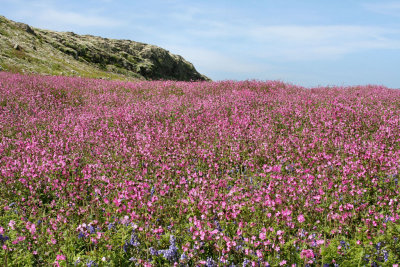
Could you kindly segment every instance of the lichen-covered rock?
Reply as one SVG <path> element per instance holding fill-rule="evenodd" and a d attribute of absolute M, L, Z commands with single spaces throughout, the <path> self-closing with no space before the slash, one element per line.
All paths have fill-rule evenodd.
<path fill-rule="evenodd" d="M 4 38 L 0 38 L 0 66 L 2 60 L 12 61 L 13 64 L 17 64 L 19 69 L 29 69 L 38 73 L 53 73 L 54 67 L 56 73 L 74 75 L 76 71 L 86 77 L 88 73 L 99 72 L 100 78 L 105 73 L 111 73 L 121 76 L 152 80 L 158 79 L 187 81 L 208 80 L 210 79 L 196 71 L 195 67 L 181 56 L 173 54 L 166 50 L 156 46 L 128 40 L 117 40 L 88 35 L 79 35 L 72 32 L 58 32 L 33 28 L 26 24 L 11 21 L 0 16 L 1 29 L 0 33 L 10 41 L 18 42 L 13 50 L 22 50 L 18 43 L 24 44 L 24 57 L 12 58 L 12 53 L 7 53 L 7 42 L 1 42 Z M 40 70 L 33 64 L 43 64 Z M 48 66 L 52 67 L 49 72 Z"/>
<path fill-rule="evenodd" d="M 34 30 L 28 25 L 24 23 L 22 23 L 16 22 L 16 24 L 15 22 L 16 26 L 22 29 L 28 33 L 36 36 L 36 34 Z"/>
<path fill-rule="evenodd" d="M 22 49 L 22 47 L 17 43 L 15 44 L 14 44 L 13 48 L 16 50 L 21 51 Z"/>

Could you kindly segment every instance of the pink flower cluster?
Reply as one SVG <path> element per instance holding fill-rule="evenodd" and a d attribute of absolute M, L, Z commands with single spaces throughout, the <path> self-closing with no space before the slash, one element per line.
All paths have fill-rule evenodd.
<path fill-rule="evenodd" d="M 367 244 L 382 236 L 389 238 L 400 217 L 399 185 L 400 155 L 400 91 L 378 86 L 319 88 L 309 89 L 277 82 L 183 82 L 161 81 L 132 83 L 62 77 L 27 76 L 0 72 L 0 221 L 2 253 L 11 259 L 24 257 L 17 252 L 22 248 L 34 259 L 41 259 L 43 265 L 84 260 L 90 265 L 97 260 L 118 259 L 145 265 L 160 263 L 215 263 L 235 260 L 237 264 L 293 264 L 300 258 L 319 265 L 331 255 L 322 255 L 327 247 L 339 240 L 355 240 L 349 246 Z M 66 247 L 71 244 L 84 251 L 78 255 Z M 336 259 L 352 251 L 345 246 L 338 253 Z"/>

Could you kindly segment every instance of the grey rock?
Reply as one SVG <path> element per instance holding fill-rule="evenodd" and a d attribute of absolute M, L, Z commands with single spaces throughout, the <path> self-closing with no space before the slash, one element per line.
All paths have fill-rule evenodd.
<path fill-rule="evenodd" d="M 16 44 L 15 44 L 13 48 L 16 50 L 21 51 L 22 49 L 22 48 L 18 43 Z"/>
<path fill-rule="evenodd" d="M 20 23 L 18 22 L 16 23 L 17 27 L 18 27 L 23 30 L 30 34 L 34 35 L 35 37 L 36 35 L 36 34 L 34 30 L 28 25 L 24 23 Z"/>

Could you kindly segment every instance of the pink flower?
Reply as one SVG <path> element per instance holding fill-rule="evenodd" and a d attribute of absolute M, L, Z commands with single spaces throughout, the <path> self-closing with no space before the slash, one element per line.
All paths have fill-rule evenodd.
<path fill-rule="evenodd" d="M 288 261 L 284 260 L 279 263 L 281 267 L 282 266 L 285 265 L 287 262 Z"/>
<path fill-rule="evenodd" d="M 313 251 L 310 249 L 306 250 L 302 250 L 300 254 L 300 256 L 303 260 L 303 258 L 307 258 L 307 259 L 315 257 Z"/>
<path fill-rule="evenodd" d="M 56 260 L 66 260 L 66 257 L 63 255 L 57 255 L 56 258 Z"/>
<path fill-rule="evenodd" d="M 263 256 L 262 252 L 260 251 L 262 250 L 258 250 L 257 249 L 256 254 L 258 258 L 262 258 Z"/>
<path fill-rule="evenodd" d="M 14 220 L 10 220 L 8 226 L 9 224 L 9 227 L 13 230 L 15 230 L 14 225 L 15 227 L 16 222 Z"/>
<path fill-rule="evenodd" d="M 300 214 L 297 218 L 297 220 L 301 223 L 303 223 L 305 220 L 304 216 L 302 215 L 304 214 Z"/>
<path fill-rule="evenodd" d="M 266 235 L 265 232 L 261 232 L 259 235 L 259 237 L 261 240 L 265 240 L 266 239 Z"/>

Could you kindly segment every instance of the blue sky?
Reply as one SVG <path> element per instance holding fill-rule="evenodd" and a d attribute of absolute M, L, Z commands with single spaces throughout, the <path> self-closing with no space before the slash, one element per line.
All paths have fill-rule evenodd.
<path fill-rule="evenodd" d="M 158 45 L 182 56 L 194 64 L 197 70 L 214 80 L 279 80 L 308 87 L 332 85 L 354 85 L 377 84 L 400 89 L 400 1 L 314 0 L 258 0 L 219 0 L 143 0 L 139 1 L 131 0 L 37 0 L 0 0 L 0 14 L 10 19 L 27 23 L 34 26 L 59 31 L 71 31 L 81 34 L 89 34 L 118 39 L 126 39 Z"/>

